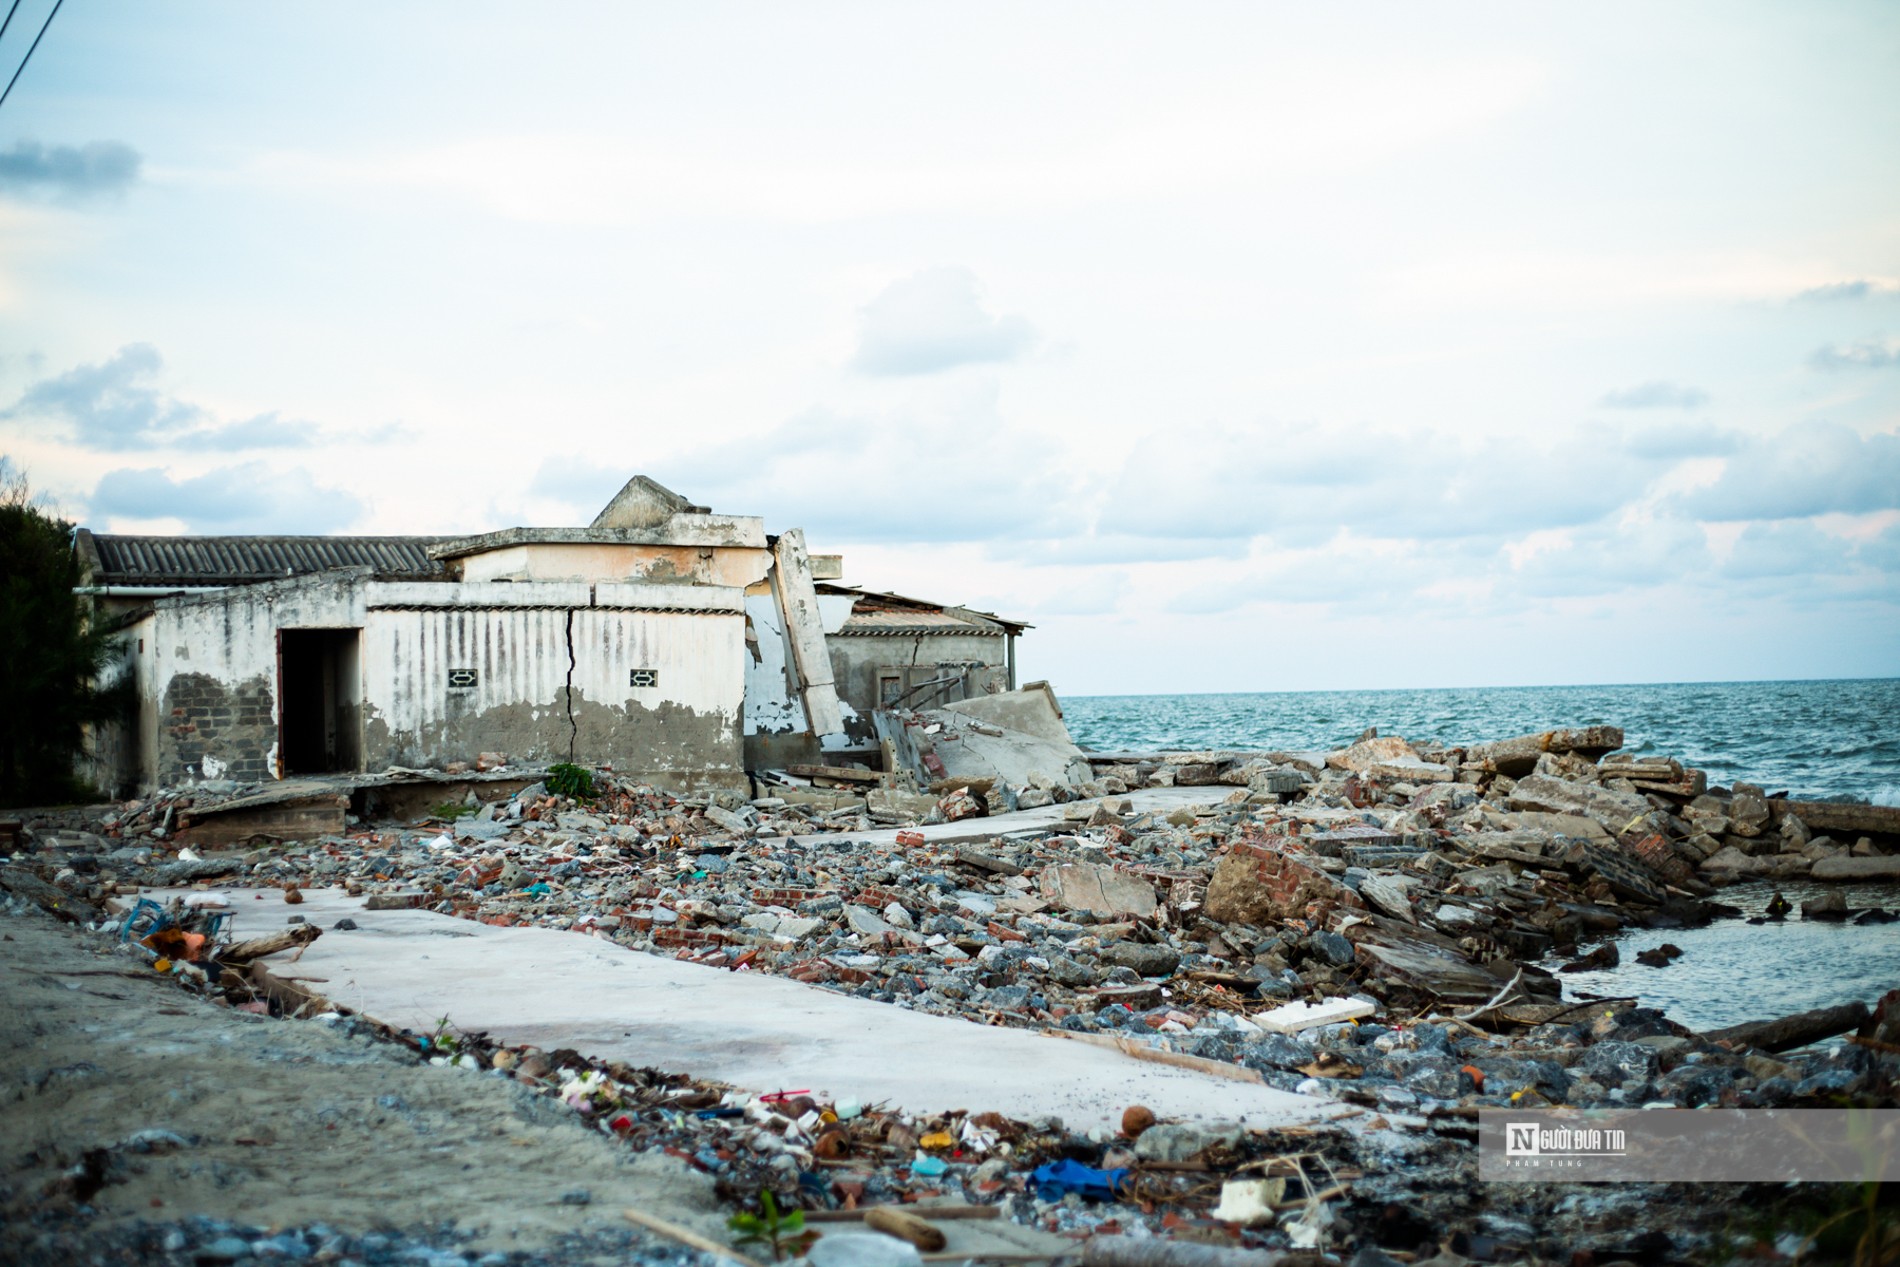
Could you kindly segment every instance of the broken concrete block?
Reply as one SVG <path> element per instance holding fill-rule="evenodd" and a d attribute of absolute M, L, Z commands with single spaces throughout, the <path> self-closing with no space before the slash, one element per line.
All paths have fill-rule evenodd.
<path fill-rule="evenodd" d="M 1900 880 L 1900 856 L 1880 857 L 1848 857 L 1829 857 L 1814 863 L 1809 875 L 1816 880 L 1839 882 L 1885 880 Z"/>
<path fill-rule="evenodd" d="M 874 813 L 885 812 L 922 817 L 936 808 L 937 798 L 926 794 L 912 793 L 894 789 L 874 788 L 868 792 L 865 798 L 867 809 Z"/>
<path fill-rule="evenodd" d="M 414 909 L 427 905 L 427 895 L 420 892 L 387 892 L 373 894 L 368 897 L 365 903 L 365 910 L 376 911 Z"/>
<path fill-rule="evenodd" d="M 1455 777 L 1455 771 L 1448 766 L 1411 758 L 1370 762 L 1365 772 L 1375 778 L 1391 782 L 1428 783 L 1450 783 Z"/>
<path fill-rule="evenodd" d="M 1155 889 L 1145 881 L 1117 872 L 1113 868 L 1089 863 L 1065 863 L 1045 868 L 1040 875 L 1042 893 L 1055 907 L 1071 910 L 1084 910 L 1095 914 L 1130 915 L 1145 919 L 1153 917 L 1158 905 Z"/>
<path fill-rule="evenodd" d="M 1251 792 L 1282 795 L 1298 792 L 1305 786 L 1305 780 L 1299 772 L 1291 770 L 1264 769 L 1256 771 L 1249 776 L 1246 785 Z"/>
<path fill-rule="evenodd" d="M 1394 877 L 1374 875 L 1365 878 L 1360 882 L 1358 891 L 1368 904 L 1387 915 L 1410 922 L 1416 922 L 1404 883 Z"/>
<path fill-rule="evenodd" d="M 1293 1034 L 1312 1028 L 1373 1015 L 1377 1009 L 1373 1003 L 1355 999 L 1329 998 L 1319 1003 L 1295 1002 L 1249 1017 L 1250 1021 L 1270 1033 Z"/>
<path fill-rule="evenodd" d="M 1419 754 L 1404 739 L 1396 737 L 1363 739 L 1347 748 L 1328 753 L 1325 759 L 1327 767 L 1357 773 L 1366 773 L 1373 764 L 1400 762 L 1420 762 Z"/>
<path fill-rule="evenodd" d="M 1536 766 L 1538 758 L 1545 753 L 1572 753 L 1592 759 L 1621 748 L 1625 738 L 1620 727 L 1593 726 L 1548 731 L 1477 745 L 1466 751 L 1466 761 L 1487 764 L 1498 773 L 1514 777 L 1530 773 Z"/>
<path fill-rule="evenodd" d="M 1602 786 L 1572 782 L 1542 775 L 1530 775 L 1518 781 L 1505 804 L 1510 809 L 1581 815 L 1594 819 L 1614 836 L 1629 830 L 1654 810 L 1648 801 L 1638 794 L 1617 792 Z"/>
<path fill-rule="evenodd" d="M 1731 829 L 1734 833 L 1747 837 L 1757 837 L 1769 819 L 1769 810 L 1765 800 L 1753 794 L 1738 794 L 1732 800 L 1730 810 Z"/>
<path fill-rule="evenodd" d="M 1361 898 L 1322 870 L 1285 837 L 1270 837 L 1259 840 L 1238 842 L 1222 857 L 1208 885 L 1203 908 L 1208 917 L 1218 921 L 1266 926 L 1291 918 L 1318 919 L 1337 907 L 1364 908 Z"/>

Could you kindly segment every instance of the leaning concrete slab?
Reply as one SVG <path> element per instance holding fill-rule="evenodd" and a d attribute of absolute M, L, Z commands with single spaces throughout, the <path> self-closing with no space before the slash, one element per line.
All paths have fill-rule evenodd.
<path fill-rule="evenodd" d="M 1069 819 L 1066 812 L 1076 805 L 1095 805 L 1109 799 L 1128 803 L 1133 814 L 1153 812 L 1168 813 L 1178 809 L 1194 810 L 1219 804 L 1236 791 L 1230 786 L 1143 789 L 1115 797 L 1053 805 L 914 828 L 884 828 L 852 833 L 814 833 L 793 838 L 802 844 L 893 844 L 899 831 L 920 833 L 928 844 L 974 843 L 1018 834 L 1080 828 L 1082 824 Z"/>
<path fill-rule="evenodd" d="M 757 1092 L 797 1088 L 920 1112 L 966 1109 L 1030 1118 L 1054 1113 L 1075 1129 L 1115 1128 L 1131 1104 L 1144 1104 L 1163 1119 L 1240 1122 L 1260 1128 L 1306 1124 L 1345 1110 L 1331 1102 L 1132 1059 L 1121 1053 L 1031 1033 L 918 1013 L 777 978 L 663 959 L 584 934 L 529 928 L 499 928 L 417 910 L 374 911 L 338 890 L 307 890 L 296 913 L 328 930 L 293 961 L 288 954 L 266 961 L 275 976 L 392 1026 L 423 1030 L 446 1016 L 455 1027 L 486 1032 L 504 1043 L 573 1049 L 595 1057 L 721 1080 Z M 277 930 L 286 916 L 279 891 L 227 890 L 242 938 Z M 333 929 L 346 916 L 359 926 L 351 931 Z"/>

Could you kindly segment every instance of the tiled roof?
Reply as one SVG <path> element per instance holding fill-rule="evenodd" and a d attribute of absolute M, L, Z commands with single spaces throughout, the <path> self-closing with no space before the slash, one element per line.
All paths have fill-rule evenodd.
<path fill-rule="evenodd" d="M 428 548 L 446 539 L 439 537 L 316 537 L 280 536 L 209 537 L 90 535 L 98 561 L 91 583 L 103 585 L 232 585 L 318 572 L 334 568 L 369 566 L 380 576 L 418 578 L 443 576 L 443 565 L 428 555 Z"/>

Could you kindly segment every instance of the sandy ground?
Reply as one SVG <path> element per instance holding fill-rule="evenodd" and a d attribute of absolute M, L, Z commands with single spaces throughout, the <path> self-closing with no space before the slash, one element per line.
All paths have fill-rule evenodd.
<path fill-rule="evenodd" d="M 457 1224 L 490 1250 L 539 1250 L 563 1235 L 623 1227 L 621 1208 L 637 1207 L 712 1236 L 724 1231 L 709 1179 L 667 1155 L 638 1156 L 580 1125 L 563 1107 L 501 1078 L 422 1065 L 392 1046 L 319 1022 L 274 1020 L 213 1005 L 151 975 L 134 960 L 107 953 L 105 940 L 70 929 L 35 911 L 0 920 L 0 1261 L 43 1261 L 48 1227 L 86 1227 L 88 1236 L 110 1233 L 114 1226 L 206 1215 L 270 1228 L 322 1222 L 345 1232 Z M 80 1203 L 60 1178 L 90 1154 L 105 1179 L 76 1221 L 68 1217 Z M 584 1188 L 592 1199 L 586 1206 L 562 1202 L 563 1196 Z M 168 1132 L 184 1145 L 157 1136 L 140 1143 L 140 1132 Z"/>

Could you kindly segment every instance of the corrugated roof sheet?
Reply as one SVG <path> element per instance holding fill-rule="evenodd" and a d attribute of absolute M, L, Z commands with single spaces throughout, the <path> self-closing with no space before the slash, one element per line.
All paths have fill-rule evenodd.
<path fill-rule="evenodd" d="M 899 635 L 923 633 L 964 634 L 978 636 L 1002 636 L 1005 631 L 1001 625 L 965 619 L 945 611 L 881 609 L 867 611 L 855 610 L 838 632 L 849 635 Z"/>
<path fill-rule="evenodd" d="M 288 536 L 203 537 L 92 535 L 100 563 L 92 583 L 106 585 L 214 585 L 246 583 L 317 572 L 334 568 L 367 566 L 383 577 L 433 577 L 445 574 L 443 564 L 429 556 L 428 548 L 446 539 L 441 537 L 310 537 Z"/>
<path fill-rule="evenodd" d="M 840 632 L 850 634 L 898 634 L 926 632 L 964 633 L 1004 633 L 1019 634 L 1033 626 L 985 612 L 933 603 L 901 595 L 871 591 L 821 581 L 816 587 L 820 595 L 850 596 L 855 599 L 853 610 Z"/>

